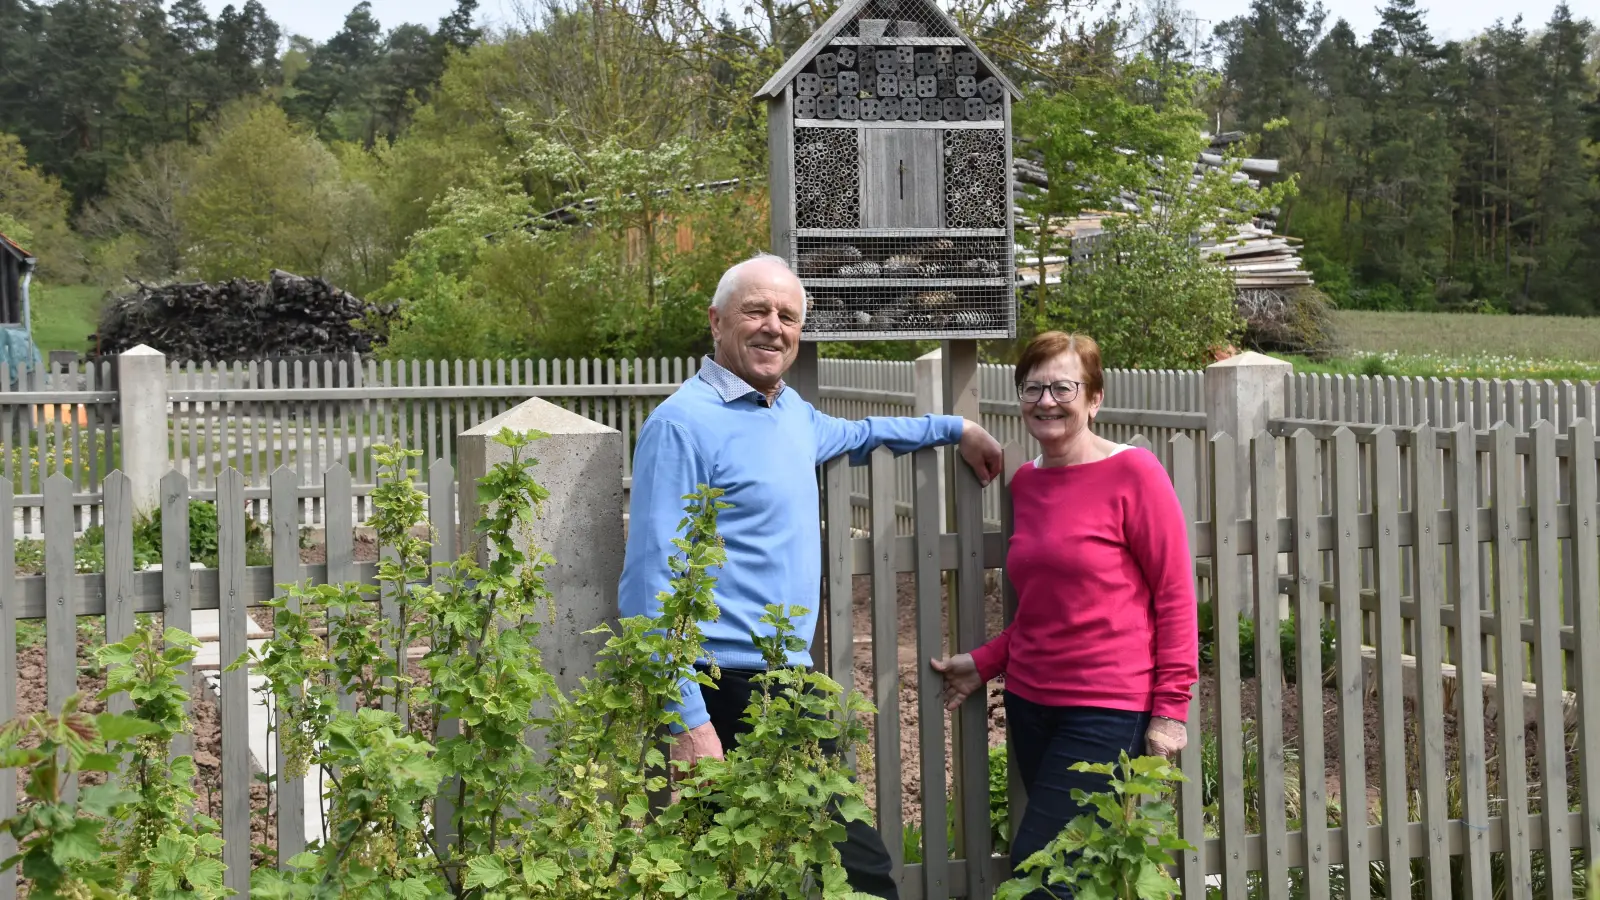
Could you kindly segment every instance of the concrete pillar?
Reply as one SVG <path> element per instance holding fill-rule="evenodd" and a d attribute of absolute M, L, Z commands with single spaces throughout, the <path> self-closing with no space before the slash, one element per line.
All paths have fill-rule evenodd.
<path fill-rule="evenodd" d="M 1248 442 L 1274 418 L 1283 417 L 1286 409 L 1286 377 L 1293 372 L 1292 364 L 1250 351 L 1213 364 L 1205 370 L 1205 384 L 1208 437 L 1224 432 L 1234 437 L 1242 449 L 1236 458 L 1236 483 L 1239 487 L 1241 500 L 1247 502 L 1250 468 Z"/>
<path fill-rule="evenodd" d="M 618 617 L 617 591 L 624 557 L 622 467 L 624 449 L 621 433 L 535 397 L 457 437 L 461 550 L 473 550 L 480 564 L 488 563 L 488 555 L 471 526 L 482 516 L 474 485 L 496 464 L 510 460 L 510 450 L 491 439 L 505 427 L 519 433 L 538 431 L 549 435 L 530 444 L 524 451 L 539 461 L 532 474 L 550 493 L 542 511 L 525 534 L 529 543 L 550 554 L 555 562 L 542 573 L 555 601 L 555 621 L 544 623 L 537 641 L 545 666 L 565 693 L 577 689 L 581 677 L 592 675 L 596 654 L 604 642 L 602 636 L 586 633 L 603 624 L 615 624 Z"/>
<path fill-rule="evenodd" d="M 1207 425 L 1208 437 L 1225 432 L 1235 439 L 1238 448 L 1234 460 L 1239 516 L 1254 519 L 1254 496 L 1250 486 L 1252 470 L 1250 443 L 1275 418 L 1282 418 L 1286 413 L 1287 378 L 1293 371 L 1292 364 L 1251 351 L 1213 364 L 1207 368 L 1205 375 Z M 1284 489 L 1286 465 L 1285 444 L 1280 439 L 1277 444 L 1276 469 L 1277 495 L 1275 504 L 1279 517 L 1286 514 L 1287 493 Z M 1252 585 L 1255 559 L 1242 555 L 1239 559 L 1240 586 Z M 1255 611 L 1255 594 L 1251 588 L 1240 587 L 1240 608 L 1248 615 Z M 1288 614 L 1288 598 L 1281 594 L 1278 599 L 1280 617 Z M 1274 563 L 1280 574 L 1287 573 L 1287 557 L 1282 557 Z"/>
<path fill-rule="evenodd" d="M 142 344 L 120 354 L 118 360 L 118 396 L 121 451 L 121 470 L 130 480 L 135 514 L 153 513 L 160 506 L 160 482 L 169 468 L 166 357 L 160 352 Z"/>

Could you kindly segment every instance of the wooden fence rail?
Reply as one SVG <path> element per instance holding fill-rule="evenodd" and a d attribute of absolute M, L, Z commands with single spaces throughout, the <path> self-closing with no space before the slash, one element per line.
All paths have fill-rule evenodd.
<path fill-rule="evenodd" d="M 1308 898 L 1385 896 L 1570 897 L 1573 860 L 1600 856 L 1600 655 L 1568 652 L 1600 645 L 1600 461 L 1593 422 L 1579 419 L 1564 429 L 1538 422 L 1524 436 L 1507 422 L 1490 431 L 1343 427 L 1201 441 L 1181 432 L 1158 447 L 1187 514 L 1201 600 L 1218 624 L 1191 711 L 1191 739 L 1179 762 L 1192 779 L 1180 789 L 1182 833 L 1199 848 L 1178 863 L 1185 898 L 1206 898 L 1209 881 L 1230 898 L 1287 895 L 1292 884 Z M 872 802 L 893 853 L 904 822 L 921 828 L 921 861 L 901 865 L 903 897 L 986 897 L 1006 875 L 1005 858 L 990 851 L 987 744 L 970 726 L 987 721 L 982 691 L 947 721 L 927 658 L 987 639 L 982 606 L 953 601 L 984 595 L 985 570 L 1004 570 L 1010 475 L 1031 454 L 1012 442 L 1004 484 L 981 490 L 958 465 L 949 530 L 936 450 L 895 458 L 880 449 L 867 466 L 824 465 L 827 599 L 814 658 L 876 703 Z M 330 521 L 324 564 L 300 562 L 296 511 L 303 485 L 299 471 L 281 466 L 269 479 L 264 504 L 271 564 L 246 564 L 246 475 L 232 466 L 216 474 L 220 553 L 213 569 L 191 569 L 181 511 L 195 494 L 181 471 L 165 480 L 162 570 L 133 571 L 132 514 L 120 472 L 104 478 L 105 571 L 79 574 L 73 564 L 74 481 L 60 474 L 44 479 L 44 572 L 16 577 L 14 534 L 0 531 L 0 632 L 13 636 L 18 619 L 44 619 L 44 676 L 52 705 L 77 688 L 80 616 L 98 619 L 113 640 L 148 613 L 180 627 L 215 609 L 217 658 L 231 662 L 252 640 L 250 614 L 288 581 L 372 583 L 375 564 L 355 558 L 348 515 Z M 270 767 L 249 730 L 250 672 L 221 675 L 220 809 L 233 889 L 247 890 L 251 770 Z M 280 788 L 306 803 L 282 803 L 271 833 L 281 847 L 316 836 L 317 798 L 300 783 Z M 453 469 L 441 458 L 428 471 L 431 519 L 444 532 L 453 520 Z M 330 511 L 351 509 L 354 476 L 341 457 L 316 476 Z M 17 649 L 0 641 L 0 705 L 18 696 Z M 911 467 L 911 529 L 902 528 L 901 464 Z M 901 758 L 901 734 L 913 720 L 918 759 Z M 0 778 L 0 813 L 15 807 L 15 781 Z M 955 842 L 947 845 L 945 790 L 954 802 Z M 984 527 L 982 508 L 1000 505 L 999 527 Z M 1240 455 L 1250 462 L 1246 484 L 1235 481 Z M 1470 673 L 1496 672 L 1489 692 Z M 12 506 L 11 485 L 0 483 L 0 506 Z M 912 795 L 922 797 L 919 816 L 904 815 Z M 854 526 L 863 492 L 867 527 Z M 915 661 L 901 665 L 900 648 L 915 648 Z M 1251 629 L 1220 627 L 1244 616 Z M 1294 632 L 1272 640 L 1292 617 Z"/>

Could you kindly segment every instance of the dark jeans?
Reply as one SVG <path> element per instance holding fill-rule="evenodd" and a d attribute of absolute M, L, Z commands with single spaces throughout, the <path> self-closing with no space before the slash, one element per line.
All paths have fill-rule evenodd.
<path fill-rule="evenodd" d="M 1071 799 L 1074 788 L 1093 794 L 1106 790 L 1110 780 L 1103 776 L 1070 770 L 1073 763 L 1083 761 L 1094 763 L 1116 762 L 1123 749 L 1132 757 L 1142 754 L 1150 713 L 1091 707 L 1052 707 L 1034 703 L 1008 692 L 1003 695 L 1012 746 L 1028 801 L 1009 855 L 1014 872 L 1026 858 L 1046 847 L 1075 817 L 1094 810 Z M 1052 895 L 1037 890 L 1028 900 L 1039 900 Z M 1067 897 L 1063 888 L 1054 888 L 1054 897 Z"/>
<path fill-rule="evenodd" d="M 876 829 L 863 821 L 844 822 L 847 838 L 836 846 L 850 886 L 855 891 L 893 900 L 898 900 L 897 884 L 892 869 L 892 862 Z M 706 708 L 724 750 L 731 750 L 736 744 L 738 736 L 749 731 L 751 726 L 742 720 L 755 687 L 751 681 L 759 672 L 721 668 L 715 689 L 701 688 Z M 822 745 L 823 752 L 832 755 L 837 752 L 836 743 L 826 740 Z"/>

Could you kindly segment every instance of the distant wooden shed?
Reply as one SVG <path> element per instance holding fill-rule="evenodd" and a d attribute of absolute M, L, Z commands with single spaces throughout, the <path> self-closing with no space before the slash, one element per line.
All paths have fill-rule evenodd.
<path fill-rule="evenodd" d="M 25 274 L 30 273 L 37 262 L 34 256 L 4 234 L 0 234 L 0 325 L 25 325 L 24 290 L 23 279 Z"/>

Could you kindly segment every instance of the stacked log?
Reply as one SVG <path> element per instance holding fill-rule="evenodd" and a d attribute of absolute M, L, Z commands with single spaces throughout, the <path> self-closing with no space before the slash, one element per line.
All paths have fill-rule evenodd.
<path fill-rule="evenodd" d="M 266 283 L 240 278 L 218 283 L 185 282 L 154 286 L 138 285 L 135 291 L 112 299 L 103 311 L 98 333 L 90 338 L 97 353 L 114 354 L 144 343 L 175 361 L 233 361 L 282 357 L 366 354 L 383 341 L 396 310 L 396 305 L 371 303 L 346 292 L 319 277 L 305 277 L 274 269 Z"/>

